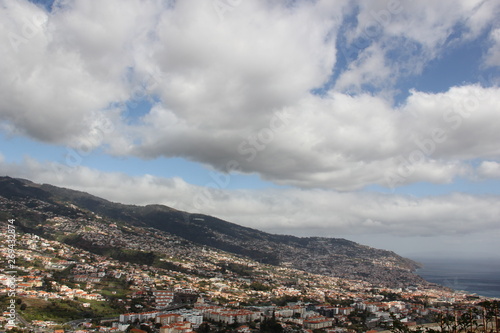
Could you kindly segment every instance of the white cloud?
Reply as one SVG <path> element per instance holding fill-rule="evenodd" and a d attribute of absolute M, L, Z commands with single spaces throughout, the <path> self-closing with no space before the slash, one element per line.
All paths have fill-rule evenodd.
<path fill-rule="evenodd" d="M 147 156 L 184 156 L 226 171 L 229 161 L 236 161 L 240 170 L 248 173 L 257 172 L 264 178 L 279 184 L 306 187 L 333 188 L 340 190 L 351 190 L 374 184 L 392 187 L 422 181 L 437 183 L 450 183 L 456 176 L 464 176 L 471 172 L 467 160 L 500 157 L 500 151 L 496 143 L 500 137 L 495 125 L 500 119 L 500 104 L 496 96 L 500 93 L 498 88 L 484 88 L 477 86 L 463 86 L 438 94 L 414 92 L 403 106 L 395 108 L 382 98 L 368 95 L 349 96 L 334 92 L 324 97 L 309 95 L 291 106 L 277 112 L 267 118 L 267 123 L 249 121 L 243 128 L 235 124 L 229 128 L 223 124 L 216 128 L 205 129 L 178 117 L 173 111 L 157 107 L 145 117 L 143 126 L 137 128 L 143 141 L 134 150 Z"/>
<path fill-rule="evenodd" d="M 499 28 L 492 30 L 490 34 L 490 40 L 492 44 L 486 55 L 485 62 L 486 66 L 500 66 L 500 28 Z"/>
<path fill-rule="evenodd" d="M 9 123 L 13 131 L 47 142 L 58 143 L 65 143 L 76 146 L 90 134 L 95 126 L 95 117 L 111 117 L 108 110 L 110 102 L 127 99 L 126 87 L 120 79 L 122 74 L 115 67 L 123 67 L 119 53 L 107 54 L 108 60 L 99 65 L 97 59 L 102 45 L 89 45 L 100 41 L 109 46 L 111 35 L 105 33 L 107 28 L 103 27 L 92 29 L 86 24 L 77 32 L 66 24 L 65 15 L 71 16 L 72 22 L 82 22 L 70 11 L 56 12 L 49 14 L 27 1 L 16 1 L 6 0 L 0 11 L 1 20 L 0 33 L 3 39 L 10 38 L 10 45 L 2 46 L 0 70 L 4 73 L 0 79 L 0 119 Z M 94 147 L 103 143 L 102 139 L 94 143 Z M 70 36 L 78 41 L 70 40 Z M 84 12 L 78 16 L 85 16 Z"/>
<path fill-rule="evenodd" d="M 253 121 L 260 121 L 271 110 L 291 103 L 313 87 L 323 85 L 335 61 L 335 27 L 340 24 L 335 18 L 341 10 L 339 4 L 332 6 L 325 2 L 310 3 L 305 2 L 293 7 L 262 2 L 245 2 L 225 14 L 222 21 L 211 2 L 184 1 L 168 7 L 160 1 L 141 1 L 135 0 L 102 2 L 77 0 L 59 3 L 50 14 L 28 2 L 7 0 L 0 13 L 3 18 L 0 33 L 5 41 L 14 34 L 21 40 L 12 47 L 2 48 L 0 119 L 8 123 L 13 131 L 47 142 L 78 145 L 92 126 L 92 117 L 97 113 L 102 113 L 120 128 L 127 119 L 119 119 L 116 112 L 108 112 L 109 108 L 117 105 L 122 108 L 125 101 L 158 94 L 164 108 L 172 109 L 177 118 L 186 119 L 198 127 L 207 129 L 246 124 L 248 114 L 253 114 Z M 115 148 L 122 143 L 116 132 L 105 137 L 96 144 L 111 143 Z"/>
<path fill-rule="evenodd" d="M 493 179 L 500 179 L 500 163 L 493 161 L 483 161 L 479 166 L 477 172 L 477 173 L 480 178 Z"/>
<path fill-rule="evenodd" d="M 378 44 L 373 44 L 364 50 L 354 62 L 350 64 L 346 71 L 342 73 L 336 82 L 335 86 L 335 90 L 343 91 L 347 91 L 351 93 L 359 93 L 363 91 L 363 86 L 368 84 L 380 88 L 387 88 L 392 86 L 392 78 L 394 74 L 386 64 L 385 54 Z"/>
<path fill-rule="evenodd" d="M 220 22 L 209 2 L 202 4 L 191 5 L 184 3 L 173 11 L 165 12 L 158 27 L 158 39 L 151 57 L 163 76 L 159 89 L 165 107 L 174 110 L 177 116 L 201 128 L 210 129 L 225 127 L 243 127 L 249 120 L 249 114 L 253 118 L 251 123 L 257 123 L 272 110 L 294 102 L 311 89 L 322 84 L 327 80 L 335 59 L 335 34 L 330 34 L 339 23 L 332 17 L 340 8 L 333 12 L 320 12 L 321 6 L 306 2 L 293 9 L 261 2 L 244 2 Z"/>
<path fill-rule="evenodd" d="M 445 0 L 438 3 L 431 0 L 423 0 L 425 1 L 412 2 L 400 1 L 402 9 L 399 14 L 393 15 L 394 24 L 388 25 L 387 33 L 393 35 L 402 35 L 418 42 L 432 55 L 437 55 L 438 48 L 444 45 L 450 37 L 457 25 L 461 25 L 463 30 L 464 35 L 457 38 L 464 39 L 469 39 L 474 38 L 495 18 L 493 9 L 498 9 L 498 5 L 493 1 L 471 0 Z"/>
<path fill-rule="evenodd" d="M 336 85 L 337 90 L 353 92 L 350 85 L 355 84 L 355 93 L 365 85 L 371 85 L 371 89 L 386 91 L 400 78 L 420 74 L 430 61 L 437 59 L 450 49 L 475 39 L 493 24 L 500 11 L 500 5 L 497 1 L 465 0 L 458 1 L 452 0 L 437 1 L 428 0 L 420 1 L 377 0 L 352 2 L 357 22 L 346 27 L 345 33 L 347 45 L 341 47 L 346 59 L 350 63 L 349 68 L 342 73 Z M 494 55 L 494 47 L 490 54 Z M 488 61 L 493 61 L 491 56 Z"/>
<path fill-rule="evenodd" d="M 421 71 L 429 60 L 441 56 L 443 47 L 459 26 L 464 28 L 457 43 L 474 38 L 494 21 L 499 7 L 496 1 L 349 2 L 307 1 L 290 4 L 286 2 L 244 1 L 221 13 L 209 2 L 186 1 L 167 3 L 157 0 L 112 0 L 104 3 L 93 0 L 62 1 L 51 14 L 27 1 L 6 0 L 0 10 L 0 35 L 6 42 L 17 36 L 14 43 L 0 50 L 0 120 L 4 129 L 47 142 L 79 147 L 84 151 L 109 144 L 109 153 L 149 158 L 178 156 L 208 165 L 219 170 L 236 169 L 248 173 L 257 173 L 268 181 L 305 188 L 324 188 L 348 191 L 369 185 L 396 186 L 417 182 L 449 183 L 456 177 L 471 174 L 468 161 L 474 159 L 495 159 L 499 157 L 497 124 L 500 116 L 499 89 L 465 85 L 437 94 L 414 91 L 402 107 L 393 107 L 389 97 L 399 76 Z M 343 18 L 354 7 L 358 7 L 357 23 L 345 33 L 349 42 L 364 34 L 373 42 L 339 77 L 335 88 L 321 96 L 311 94 L 310 90 L 323 86 L 329 78 L 339 55 L 336 47 Z M 154 100 L 154 108 L 133 117 L 125 113 L 125 101 L 136 103 L 142 99 Z M 381 87 L 382 93 L 375 96 L 364 91 L 365 84 Z M 356 94 L 350 97 L 344 90 L 353 90 Z M 389 54 L 399 49 L 397 56 Z"/>
<path fill-rule="evenodd" d="M 476 251 L 474 240 L 480 236 L 485 244 L 496 244 L 494 240 L 500 232 L 498 196 L 480 196 L 457 194 L 424 198 L 415 198 L 407 196 L 357 192 L 343 193 L 326 190 L 271 189 L 265 190 L 237 190 L 211 189 L 191 185 L 178 178 L 168 179 L 149 175 L 133 176 L 117 173 L 107 173 L 84 167 L 67 168 L 57 174 L 53 165 L 27 158 L 21 163 L 0 163 L 0 173 L 84 191 L 117 202 L 141 205 L 155 203 L 163 204 L 193 213 L 204 213 L 246 226 L 277 233 L 307 236 L 318 235 L 359 239 L 384 248 L 405 249 L 404 239 L 414 242 L 419 239 L 423 247 L 427 245 L 439 249 L 438 240 L 447 237 L 467 238 L 471 246 L 462 243 L 458 248 Z M 377 238 L 398 237 L 401 244 L 395 247 L 376 243 Z"/>

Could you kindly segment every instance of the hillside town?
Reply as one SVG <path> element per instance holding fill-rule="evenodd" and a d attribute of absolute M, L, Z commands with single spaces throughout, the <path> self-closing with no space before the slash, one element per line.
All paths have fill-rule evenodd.
<path fill-rule="evenodd" d="M 361 332 L 390 330 L 401 326 L 407 329 L 422 327 L 451 328 L 459 318 L 470 315 L 471 320 L 461 325 L 488 325 L 485 304 L 493 304 L 493 315 L 498 313 L 496 301 L 427 283 L 411 285 L 404 288 L 391 288 L 363 280 L 315 274 L 282 265 L 278 266 L 265 264 L 213 248 L 196 244 L 159 230 L 121 224 L 69 205 L 65 214 L 50 211 L 46 202 L 29 199 L 16 201 L 0 197 L 4 220 L 0 221 L 0 238 L 5 246 L 0 249 L 3 264 L 0 268 L 0 293 L 3 315 L 0 319 L 3 329 L 30 332 L 65 332 L 88 333 L 92 332 L 175 333 L 206 332 Z M 44 210 L 45 221 L 27 224 L 27 216 Z"/>

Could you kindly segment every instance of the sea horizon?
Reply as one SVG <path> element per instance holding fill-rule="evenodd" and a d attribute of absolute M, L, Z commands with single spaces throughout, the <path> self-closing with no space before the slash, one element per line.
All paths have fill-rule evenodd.
<path fill-rule="evenodd" d="M 451 288 L 457 291 L 462 291 L 484 297 L 493 298 L 500 298 L 500 258 L 482 258 L 478 259 L 466 258 L 442 258 L 437 257 L 433 258 L 412 258 L 422 264 L 422 268 L 418 269 L 416 273 L 427 281 Z"/>

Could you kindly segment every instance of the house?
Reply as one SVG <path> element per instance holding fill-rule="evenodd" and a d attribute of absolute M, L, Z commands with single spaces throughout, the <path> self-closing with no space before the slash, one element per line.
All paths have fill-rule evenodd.
<path fill-rule="evenodd" d="M 157 316 L 156 319 L 156 323 L 160 323 L 163 326 L 168 325 L 173 323 L 182 322 L 184 319 L 181 315 L 177 314 L 170 313 L 168 314 L 162 314 Z"/>
<path fill-rule="evenodd" d="M 140 317 L 141 316 L 137 313 L 129 313 L 125 314 L 121 314 L 119 317 L 119 322 L 121 323 L 125 323 L 129 322 L 129 321 L 133 323 L 134 321 L 139 319 Z"/>
<path fill-rule="evenodd" d="M 304 324 L 304 328 L 307 329 L 311 329 L 313 330 L 318 329 L 322 329 L 327 327 L 331 327 L 333 324 L 332 319 L 321 316 L 313 316 L 315 317 L 310 317 L 303 322 Z"/>
<path fill-rule="evenodd" d="M 177 322 L 179 323 L 175 323 L 163 326 L 160 329 L 160 333 L 189 333 L 193 332 L 192 330 L 191 323 L 189 322 Z"/>
<path fill-rule="evenodd" d="M 351 307 L 341 307 L 340 309 L 339 307 L 338 314 L 344 315 L 348 315 L 355 309 Z"/>
<path fill-rule="evenodd" d="M 168 306 L 173 303 L 174 297 L 174 292 L 172 291 L 160 290 L 156 290 L 152 292 L 155 300 L 156 306 L 156 308 L 163 308 Z"/>
<path fill-rule="evenodd" d="M 235 329 L 239 333 L 250 333 L 251 331 L 250 327 L 246 325 L 242 325 Z"/>

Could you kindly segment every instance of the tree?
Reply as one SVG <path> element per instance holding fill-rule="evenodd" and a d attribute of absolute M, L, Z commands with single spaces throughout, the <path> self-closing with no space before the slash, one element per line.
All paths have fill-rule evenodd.
<path fill-rule="evenodd" d="M 141 324 L 140 327 L 140 329 L 149 333 L 151 333 L 151 329 L 149 325 L 143 324 Z"/>
<path fill-rule="evenodd" d="M 478 304 L 483 308 L 483 318 L 484 332 L 488 331 L 490 321 L 492 325 L 491 329 L 492 331 L 494 326 L 497 333 L 499 332 L 498 322 L 498 318 L 500 314 L 500 302 L 495 300 L 496 301 L 485 301 Z"/>
<path fill-rule="evenodd" d="M 448 313 L 438 313 L 435 318 L 436 322 L 439 323 L 441 333 L 442 332 L 456 332 L 456 327 L 454 330 L 455 321 L 455 317 Z"/>
<path fill-rule="evenodd" d="M 275 317 L 275 316 L 274 312 L 272 318 L 267 318 L 262 321 L 260 327 L 260 332 L 271 333 L 282 333 L 284 330 L 282 326 L 277 321 Z"/>
<path fill-rule="evenodd" d="M 409 333 L 410 331 L 408 327 L 397 318 L 396 317 L 393 313 L 390 314 L 392 321 L 392 325 L 391 332 L 396 333 Z"/>
<path fill-rule="evenodd" d="M 196 331 L 199 333 L 209 333 L 210 331 L 210 325 L 207 323 L 205 322 L 201 324 Z"/>
<path fill-rule="evenodd" d="M 472 309 L 469 309 L 469 310 L 461 315 L 458 319 L 458 329 L 459 331 L 470 332 L 472 331 L 473 325 L 475 321 L 475 317 Z"/>

